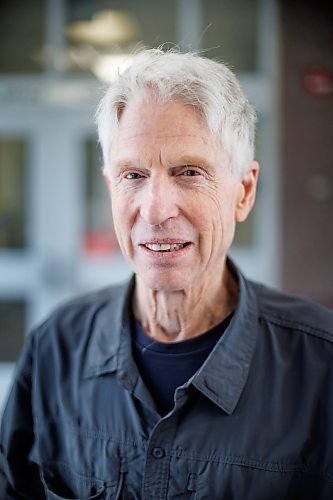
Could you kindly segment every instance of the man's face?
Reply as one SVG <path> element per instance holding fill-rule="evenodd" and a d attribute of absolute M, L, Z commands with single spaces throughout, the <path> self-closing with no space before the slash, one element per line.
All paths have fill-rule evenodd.
<path fill-rule="evenodd" d="M 227 156 L 223 150 L 219 141 L 209 130 L 205 121 L 197 109 L 177 101 L 166 104 L 158 104 L 152 99 L 147 101 L 131 101 L 121 115 L 119 129 L 114 133 L 106 175 L 111 193 L 114 225 L 122 252 L 135 272 L 149 288 L 168 292 L 198 286 L 221 277 L 227 251 L 232 242 L 236 221 L 245 219 L 253 203 L 255 190 L 257 168 L 255 163 L 249 167 L 249 173 L 241 178 L 232 173 Z"/>

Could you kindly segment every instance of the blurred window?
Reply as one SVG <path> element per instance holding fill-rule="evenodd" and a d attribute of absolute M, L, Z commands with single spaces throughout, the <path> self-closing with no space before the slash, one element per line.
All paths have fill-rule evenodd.
<path fill-rule="evenodd" d="M 42 71 L 42 55 L 44 32 L 46 0 L 30 0 L 28 1 L 16 0 L 1 1 L 0 26 L 0 73 L 5 73 L 9 74 L 18 73 L 38 73 Z"/>
<path fill-rule="evenodd" d="M 151 47 L 167 42 L 174 44 L 178 42 L 176 30 L 177 0 L 170 0 L 166 2 L 157 2 L 153 0 L 116 0 L 108 1 L 74 0 L 67 0 L 66 9 L 66 28 L 68 63 L 68 70 L 81 71 L 92 71 L 97 74 L 96 65 L 101 63 L 102 55 L 119 55 L 132 53 L 140 46 Z"/>
<path fill-rule="evenodd" d="M 18 0 L 13 0 L 1 3 L 0 30 L 1 45 L 0 54 L 0 74 L 41 73 L 45 68 L 50 66 L 60 71 L 94 73 L 97 77 L 103 55 L 130 54 L 140 46 L 151 47 L 166 43 L 176 44 L 186 42 L 186 33 L 179 32 L 178 16 L 180 0 L 170 0 L 166 2 L 157 2 L 153 0 L 85 0 L 66 0 L 58 3 L 53 0 L 32 0 L 25 2 Z M 257 67 L 257 51 L 259 0 L 201 0 L 201 29 L 198 42 L 200 48 L 205 49 L 207 57 L 220 58 L 228 62 L 235 71 L 255 71 Z M 51 17 L 51 12 L 56 7 L 57 19 Z M 48 27 L 52 19 L 53 30 Z"/>
<path fill-rule="evenodd" d="M 85 142 L 85 215 L 83 246 L 86 252 L 91 255 L 96 255 L 112 253 L 118 250 L 118 246 L 113 226 L 111 211 L 111 206 L 109 194 L 101 171 L 102 162 L 100 149 L 98 146 L 96 138 L 88 138 Z"/>
<path fill-rule="evenodd" d="M 26 201 L 25 192 L 26 184 L 25 180 L 26 174 L 25 168 L 26 152 L 26 145 L 21 139 L 13 138 L 0 138 L 0 249 L 18 249 L 23 248 L 26 244 L 26 236 L 25 217 Z"/>
<path fill-rule="evenodd" d="M 24 339 L 24 333 L 26 314 L 26 303 L 22 300 L 14 300 L 0 299 L 0 362 L 12 362 L 16 360 L 21 350 Z"/>
<path fill-rule="evenodd" d="M 230 64 L 231 69 L 237 72 L 243 71 L 248 72 L 256 71 L 257 67 L 257 52 L 259 0 L 203 0 L 202 14 L 203 18 L 202 25 L 204 32 L 202 43 L 202 48 L 207 49 L 206 56 L 220 59 Z"/>

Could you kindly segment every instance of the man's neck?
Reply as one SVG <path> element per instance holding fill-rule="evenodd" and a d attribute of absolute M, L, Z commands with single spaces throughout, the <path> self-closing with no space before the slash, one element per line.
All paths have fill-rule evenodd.
<path fill-rule="evenodd" d="M 222 279 L 215 283 L 209 282 L 205 278 L 204 283 L 194 286 L 189 290 L 180 290 L 168 292 L 152 290 L 146 287 L 142 280 L 137 275 L 133 304 L 134 315 L 148 335 L 156 340 L 163 342 L 172 342 L 181 341 L 195 337 L 208 330 L 219 323 L 235 309 L 238 296 L 238 286 L 235 279 L 225 265 Z"/>

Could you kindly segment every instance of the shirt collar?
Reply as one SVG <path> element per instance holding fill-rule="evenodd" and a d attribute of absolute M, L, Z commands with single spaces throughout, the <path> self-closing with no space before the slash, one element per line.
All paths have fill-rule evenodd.
<path fill-rule="evenodd" d="M 135 282 L 134 274 L 128 283 L 107 289 L 105 292 L 105 299 L 98 306 L 88 344 L 86 357 L 85 361 L 84 376 L 89 377 L 97 376 L 116 371 L 122 367 L 121 359 L 127 343 L 130 349 L 130 316 L 129 314 Z"/>
<path fill-rule="evenodd" d="M 258 328 L 257 323 L 258 319 L 256 298 L 250 283 L 244 278 L 232 261 L 228 258 L 227 265 L 238 281 L 239 289 L 238 304 L 230 324 L 198 372 L 193 376 L 189 382 L 227 413 L 232 414 L 239 400 L 247 380 L 256 342 Z M 119 286 L 110 290 L 106 300 L 100 306 L 96 314 L 93 328 L 88 345 L 84 373 L 84 377 L 93 377 L 117 371 L 117 375 L 128 390 L 133 390 L 138 380 L 138 372 L 132 359 L 131 352 L 131 324 L 130 316 L 131 300 L 135 284 L 135 275 L 128 284 Z"/>
<path fill-rule="evenodd" d="M 256 343 L 258 329 L 257 325 L 258 319 L 256 297 L 250 283 L 246 280 L 229 258 L 227 265 L 238 281 L 239 289 L 238 303 L 233 317 L 229 325 L 215 347 L 199 370 L 191 379 L 192 384 L 228 414 L 232 413 L 236 407 L 247 380 Z"/>

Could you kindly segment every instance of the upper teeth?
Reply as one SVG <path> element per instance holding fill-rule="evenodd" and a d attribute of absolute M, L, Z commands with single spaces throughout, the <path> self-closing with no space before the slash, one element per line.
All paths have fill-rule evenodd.
<path fill-rule="evenodd" d="M 175 251 L 180 249 L 184 247 L 184 244 L 148 244 L 148 242 L 145 246 L 149 249 L 153 251 Z"/>

